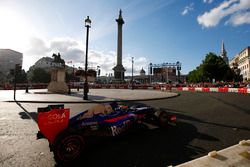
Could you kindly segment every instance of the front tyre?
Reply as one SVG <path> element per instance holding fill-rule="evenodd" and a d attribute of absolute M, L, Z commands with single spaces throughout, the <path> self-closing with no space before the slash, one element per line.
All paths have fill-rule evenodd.
<path fill-rule="evenodd" d="M 54 156 L 55 159 L 58 164 L 62 164 L 66 165 L 73 162 L 74 160 L 78 159 L 81 154 L 85 148 L 85 143 L 83 137 L 76 131 L 72 129 L 67 129 L 58 135 L 55 140 L 53 148 Z"/>

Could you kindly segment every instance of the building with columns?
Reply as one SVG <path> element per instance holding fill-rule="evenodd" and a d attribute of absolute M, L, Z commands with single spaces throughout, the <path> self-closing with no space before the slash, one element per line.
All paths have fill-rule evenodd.
<path fill-rule="evenodd" d="M 240 71 L 240 75 L 242 75 L 244 81 L 245 80 L 250 80 L 250 46 L 247 47 L 242 50 L 242 51 L 235 55 L 233 59 L 229 62 L 230 68 L 234 69 L 238 69 Z"/>
<path fill-rule="evenodd" d="M 122 12 L 120 9 L 119 14 L 119 18 L 117 19 L 116 20 L 118 26 L 118 30 L 117 45 L 117 65 L 113 68 L 114 72 L 114 78 L 113 82 L 119 83 L 124 82 L 124 72 L 126 71 L 122 64 L 122 26 L 124 23 L 124 21 L 122 17 Z"/>

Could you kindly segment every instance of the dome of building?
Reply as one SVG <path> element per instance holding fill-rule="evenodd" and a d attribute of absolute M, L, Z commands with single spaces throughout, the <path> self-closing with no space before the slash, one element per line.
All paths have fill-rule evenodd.
<path fill-rule="evenodd" d="M 140 72 L 141 77 L 142 75 L 146 75 L 144 74 L 146 73 L 144 69 L 142 68 Z"/>

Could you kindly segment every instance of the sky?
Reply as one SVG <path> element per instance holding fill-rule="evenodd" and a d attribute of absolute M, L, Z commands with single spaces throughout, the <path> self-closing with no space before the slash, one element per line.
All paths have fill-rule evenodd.
<path fill-rule="evenodd" d="M 29 0 L 0 0 L 0 49 L 12 49 L 23 53 L 23 67 L 26 71 L 39 59 L 46 56 L 51 57 L 53 53 L 59 53 L 69 66 L 84 67 L 86 43 L 86 28 L 83 21 L 89 16 L 92 22 L 89 34 L 89 43 L 88 66 L 92 68 L 101 67 L 101 75 L 105 75 L 113 72 L 112 68 L 116 65 L 117 33 L 117 24 L 115 20 L 118 16 L 121 8 L 123 18 L 125 22 L 123 26 L 123 64 L 126 69 L 125 75 L 131 75 L 132 63 L 132 57 L 134 57 L 134 75 L 138 75 L 142 67 L 147 73 L 149 63 L 157 64 L 166 63 L 175 63 L 178 61 L 182 63 L 182 68 L 181 73 L 186 74 L 201 64 L 207 53 L 213 52 L 219 55 L 222 41 L 225 43 L 225 48 L 230 59 L 245 48 L 250 45 L 250 0 L 137 0 Z"/>

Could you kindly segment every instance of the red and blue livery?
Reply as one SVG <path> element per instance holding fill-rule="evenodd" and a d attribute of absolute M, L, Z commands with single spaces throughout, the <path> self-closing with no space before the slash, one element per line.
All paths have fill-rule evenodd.
<path fill-rule="evenodd" d="M 99 136 L 118 136 L 134 128 L 138 123 L 145 122 L 154 122 L 160 126 L 165 126 L 170 123 L 176 123 L 176 116 L 167 114 L 166 112 L 161 112 L 157 111 L 151 107 L 138 105 L 136 106 L 119 105 L 115 102 L 112 103 L 102 104 L 97 105 L 70 118 L 70 109 L 65 109 L 63 105 L 50 105 L 44 108 L 38 108 L 38 126 L 40 131 L 38 133 L 38 138 L 44 138 L 48 139 L 51 149 L 54 153 L 55 160 L 59 163 L 69 163 L 73 161 L 78 158 L 85 149 L 87 144 L 86 139 L 92 136 L 98 137 Z"/>

